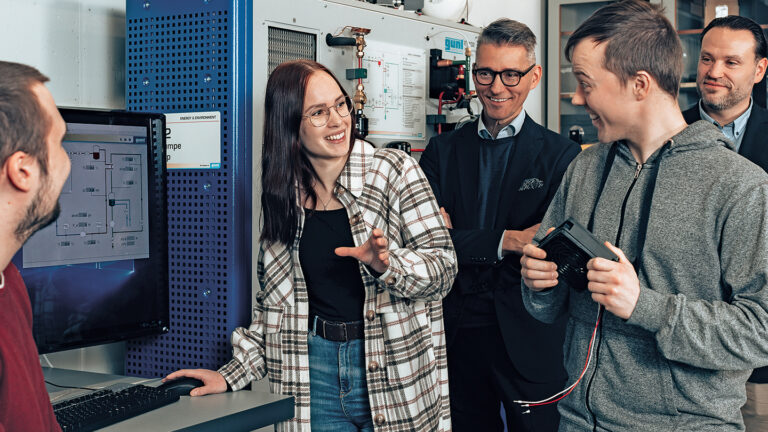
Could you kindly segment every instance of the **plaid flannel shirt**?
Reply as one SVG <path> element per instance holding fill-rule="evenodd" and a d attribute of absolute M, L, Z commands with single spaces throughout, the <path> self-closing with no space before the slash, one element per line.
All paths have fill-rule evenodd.
<path fill-rule="evenodd" d="M 365 325 L 365 358 L 370 406 L 375 430 L 379 432 L 410 431 L 447 431 L 451 429 L 445 339 L 441 301 L 449 291 L 457 271 L 457 261 L 450 237 L 427 179 L 414 160 L 401 151 L 376 148 L 363 141 L 356 141 L 347 163 L 338 179 L 334 192 L 347 211 L 355 245 L 360 246 L 368 240 L 374 227 L 382 228 L 389 242 L 390 267 L 376 279 L 362 263 L 359 267 L 366 291 L 363 314 Z M 251 381 L 268 376 L 272 393 L 296 396 L 295 418 L 278 424 L 277 431 L 310 431 L 310 390 L 307 340 L 309 307 L 306 283 L 299 264 L 299 244 L 304 223 L 303 211 L 299 216 L 297 234 L 291 247 L 280 244 L 260 245 L 257 272 L 260 288 L 257 293 L 252 322 L 248 329 L 238 327 L 232 335 L 234 358 L 219 370 L 234 391 L 240 389 Z"/>

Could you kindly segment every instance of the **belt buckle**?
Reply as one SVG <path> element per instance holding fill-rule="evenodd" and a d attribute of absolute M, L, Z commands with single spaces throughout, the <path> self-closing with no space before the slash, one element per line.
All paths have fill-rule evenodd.
<path fill-rule="evenodd" d="M 341 322 L 341 325 L 343 329 L 344 335 L 344 341 L 347 342 L 349 341 L 349 337 L 348 336 L 346 322 Z"/>
<path fill-rule="evenodd" d="M 318 317 L 319 320 L 322 321 L 322 337 L 325 339 L 327 339 L 328 335 L 327 337 L 326 325 L 327 321 L 323 319 Z"/>

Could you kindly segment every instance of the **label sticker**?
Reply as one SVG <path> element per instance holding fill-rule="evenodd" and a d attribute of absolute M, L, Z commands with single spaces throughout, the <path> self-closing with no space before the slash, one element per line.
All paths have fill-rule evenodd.
<path fill-rule="evenodd" d="M 445 39 L 445 52 L 450 53 L 460 54 L 464 54 L 464 42 L 462 39 L 458 39 L 447 37 Z"/>
<path fill-rule="evenodd" d="M 221 167 L 221 127 L 220 112 L 214 111 L 212 112 L 171 113 L 166 114 L 166 165 L 168 169 L 217 169 Z"/>

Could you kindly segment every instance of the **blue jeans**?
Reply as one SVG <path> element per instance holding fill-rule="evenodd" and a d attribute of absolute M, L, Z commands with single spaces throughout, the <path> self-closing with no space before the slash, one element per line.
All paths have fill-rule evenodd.
<path fill-rule="evenodd" d="M 308 334 L 309 363 L 310 375 L 310 406 L 311 426 L 312 432 L 374 432 L 367 389 L 364 354 L 364 339 L 357 339 L 346 342 L 329 341 L 315 334 L 313 327 Z"/>

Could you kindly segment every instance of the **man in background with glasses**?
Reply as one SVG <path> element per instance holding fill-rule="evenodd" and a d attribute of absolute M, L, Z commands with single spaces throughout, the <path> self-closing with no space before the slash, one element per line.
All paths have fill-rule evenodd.
<path fill-rule="evenodd" d="M 452 420 L 455 432 L 503 430 L 500 408 L 503 403 L 508 429 L 516 431 L 555 431 L 560 420 L 554 406 L 526 413 L 514 404 L 514 400 L 543 398 L 562 389 L 566 378 L 562 360 L 565 321 L 549 325 L 536 321 L 524 309 L 520 292 L 520 256 L 523 245 L 531 241 L 569 163 L 579 151 L 578 145 L 535 123 L 522 109 L 528 95 L 540 82 L 543 68 L 535 62 L 536 37 L 526 25 L 509 19 L 499 19 L 485 28 L 479 38 L 473 74 L 475 88 L 483 109 L 481 118 L 458 129 L 433 138 L 422 155 L 420 164 L 430 182 L 450 229 L 459 262 L 459 272 L 451 293 L 444 301 Z"/>

